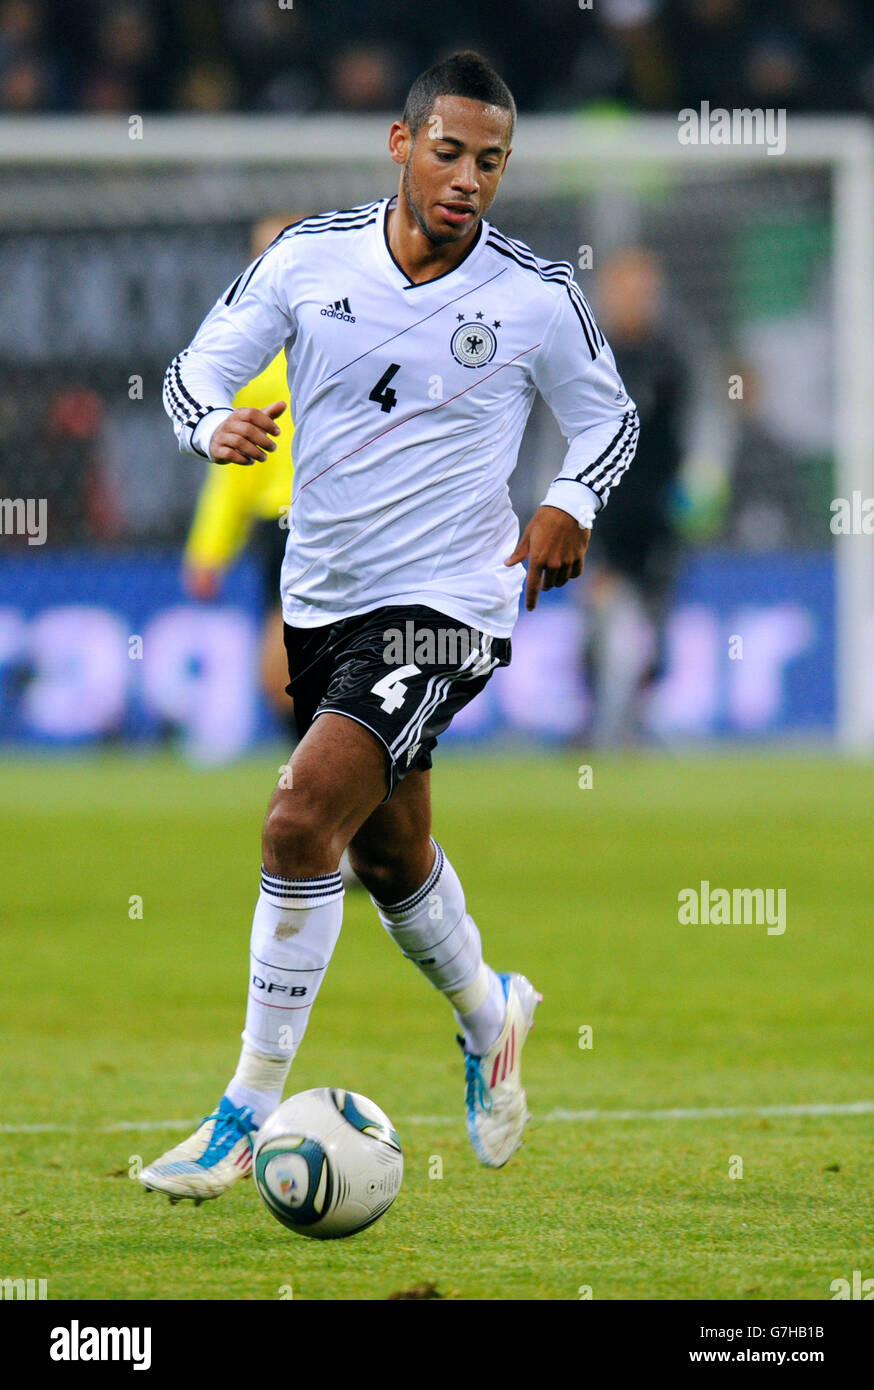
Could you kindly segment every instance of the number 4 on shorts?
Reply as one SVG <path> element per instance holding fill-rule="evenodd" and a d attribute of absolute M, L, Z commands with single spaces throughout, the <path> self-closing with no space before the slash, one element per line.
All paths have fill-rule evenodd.
<path fill-rule="evenodd" d="M 371 693 L 382 697 L 381 709 L 385 712 L 392 713 L 401 707 L 408 692 L 404 680 L 415 674 L 419 674 L 420 668 L 410 663 L 390 672 L 385 676 L 380 678 L 371 689 Z"/>

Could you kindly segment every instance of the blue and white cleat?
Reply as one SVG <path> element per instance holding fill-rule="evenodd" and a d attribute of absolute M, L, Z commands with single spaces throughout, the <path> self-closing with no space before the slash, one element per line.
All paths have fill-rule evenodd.
<path fill-rule="evenodd" d="M 148 1191 L 156 1190 L 167 1194 L 173 1204 L 184 1199 L 193 1199 L 198 1206 L 202 1201 L 219 1197 L 239 1179 L 251 1176 L 253 1137 L 258 1128 L 252 1110 L 247 1107 L 235 1108 L 227 1097 L 223 1097 L 216 1111 L 207 1117 L 190 1137 L 170 1150 L 141 1172 L 138 1179 Z"/>
<path fill-rule="evenodd" d="M 479 1058 L 465 1050 L 466 1114 L 468 1136 L 475 1152 L 482 1163 L 494 1167 L 502 1167 L 521 1145 L 524 1128 L 529 1118 L 525 1092 L 521 1083 L 521 1052 L 532 1023 L 535 1010 L 542 997 L 523 975 L 501 973 L 499 977 L 503 986 L 507 1004 L 504 1026 L 493 1047 Z"/>

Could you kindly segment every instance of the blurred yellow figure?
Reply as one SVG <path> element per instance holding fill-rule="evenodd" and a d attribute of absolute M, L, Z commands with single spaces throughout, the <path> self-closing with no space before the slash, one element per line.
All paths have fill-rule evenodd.
<path fill-rule="evenodd" d="M 276 450 L 263 461 L 244 467 L 231 464 L 209 463 L 184 552 L 187 586 L 196 598 L 210 599 L 216 595 L 221 574 L 230 566 L 248 541 L 254 521 L 260 519 L 278 524 L 283 509 L 289 506 L 293 471 L 291 449 L 292 423 L 287 412 L 281 419 L 281 433 L 276 441 Z M 235 407 L 251 406 L 258 408 L 277 400 L 289 400 L 284 350 L 251 382 L 237 393 L 233 401 Z"/>
<path fill-rule="evenodd" d="M 286 516 L 291 498 L 293 469 L 291 445 L 293 426 L 289 409 L 279 418 L 280 431 L 274 452 L 249 466 L 209 463 L 184 551 L 183 580 L 187 594 L 203 602 L 217 598 L 226 572 L 252 537 L 262 562 L 268 607 L 262 639 L 260 670 L 263 689 L 274 707 L 286 720 L 291 716 L 292 704 L 285 690 L 288 679 L 279 593 L 279 574 L 288 530 L 279 523 Z M 233 401 L 234 407 L 249 406 L 261 409 L 277 400 L 289 401 L 285 351 L 281 351 L 261 373 L 238 392 Z M 291 215 L 265 218 L 253 229 L 252 258 L 260 254 L 282 229 L 297 219 Z"/>

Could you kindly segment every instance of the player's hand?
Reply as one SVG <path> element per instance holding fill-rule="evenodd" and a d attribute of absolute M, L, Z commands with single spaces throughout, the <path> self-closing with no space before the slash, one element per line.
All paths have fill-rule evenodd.
<path fill-rule="evenodd" d="M 210 446 L 211 457 L 215 462 L 249 465 L 254 461 L 263 461 L 276 447 L 273 436 L 279 436 L 281 432 L 275 421 L 286 409 L 286 401 L 277 401 L 262 410 L 251 407 L 237 408 L 222 422 L 212 435 Z"/>
<path fill-rule="evenodd" d="M 508 567 L 528 559 L 528 570 L 525 594 L 526 611 L 534 611 L 540 591 L 564 585 L 581 574 L 591 533 L 590 529 L 581 527 L 574 517 L 561 509 L 544 505 L 539 508 L 526 528 L 514 552 L 504 563 Z"/>
<path fill-rule="evenodd" d="M 185 591 L 189 596 L 200 602 L 208 602 L 213 600 L 218 596 L 221 586 L 223 575 L 222 570 L 218 568 L 200 565 L 186 565 L 183 570 L 182 580 Z"/>

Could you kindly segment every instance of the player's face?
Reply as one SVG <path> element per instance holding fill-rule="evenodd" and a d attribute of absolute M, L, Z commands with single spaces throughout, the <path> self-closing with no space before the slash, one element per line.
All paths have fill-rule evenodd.
<path fill-rule="evenodd" d="M 507 110 L 462 97 L 442 96 L 436 101 L 431 115 L 419 130 L 404 164 L 403 189 L 407 202 L 422 232 L 436 245 L 460 241 L 471 235 L 494 199 L 509 155 L 511 117 Z"/>

